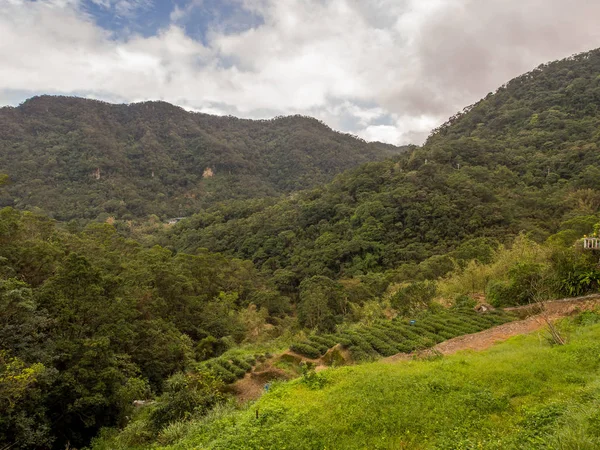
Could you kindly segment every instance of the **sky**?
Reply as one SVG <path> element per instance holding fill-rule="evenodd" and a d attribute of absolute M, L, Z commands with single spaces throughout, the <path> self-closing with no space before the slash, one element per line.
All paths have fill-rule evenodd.
<path fill-rule="evenodd" d="M 120 103 L 160 99 L 194 111 L 250 118 L 268 118 L 279 115 L 300 114 L 317 117 L 336 130 L 351 133 L 370 141 L 378 140 L 398 145 L 410 143 L 421 144 L 434 127 L 511 79 L 543 63 L 600 47 L 600 2 L 588 0 L 35 0 L 0 0 L 0 105 L 17 105 L 32 96 L 42 94 L 73 95 Z"/>

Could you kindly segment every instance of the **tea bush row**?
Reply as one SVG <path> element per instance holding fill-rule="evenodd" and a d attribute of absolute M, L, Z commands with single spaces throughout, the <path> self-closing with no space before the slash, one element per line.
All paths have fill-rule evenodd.
<path fill-rule="evenodd" d="M 492 311 L 482 314 L 469 309 L 461 310 L 444 311 L 427 315 L 412 323 L 404 319 L 398 319 L 376 323 L 370 326 L 359 327 L 334 334 L 326 335 L 314 335 L 301 342 L 295 344 L 290 347 L 292 351 L 309 358 L 316 359 L 323 355 L 332 347 L 338 344 L 349 350 L 355 360 L 371 360 L 381 356 L 390 356 L 397 353 L 409 353 L 414 351 L 431 347 L 445 340 L 463 335 L 477 332 L 511 321 L 513 317 L 501 311 Z"/>
<path fill-rule="evenodd" d="M 252 370 L 257 361 L 264 360 L 264 355 L 245 355 L 243 356 L 223 356 L 203 362 L 198 365 L 198 370 L 211 372 L 225 383 L 228 384 L 232 383 L 244 377 L 246 373 Z"/>

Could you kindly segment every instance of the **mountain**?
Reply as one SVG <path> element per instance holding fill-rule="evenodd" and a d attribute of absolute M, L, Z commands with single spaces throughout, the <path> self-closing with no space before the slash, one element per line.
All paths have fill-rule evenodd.
<path fill-rule="evenodd" d="M 404 149 L 379 143 L 368 143 L 353 136 L 336 132 L 317 120 L 309 117 L 295 116 L 256 121 L 194 113 L 164 102 L 148 102 L 126 105 L 116 105 L 81 98 L 43 96 L 29 99 L 16 108 L 8 107 L 0 109 L 0 166 L 11 180 L 0 200 L 0 206 L 14 206 L 20 209 L 38 208 L 60 220 L 114 216 L 123 220 L 155 214 L 164 217 L 184 216 L 224 199 L 274 196 L 309 187 L 331 180 L 335 174 L 365 162 L 378 160 Z"/>
<path fill-rule="evenodd" d="M 248 259 L 267 272 L 283 270 L 297 282 L 311 276 L 347 277 L 393 269 L 400 273 L 402 278 L 438 276 L 454 268 L 451 259 L 461 254 L 485 254 L 489 242 L 503 242 L 523 231 L 539 242 L 559 230 L 559 223 L 575 215 L 596 213 L 600 207 L 600 49 L 541 66 L 513 80 L 455 116 L 431 134 L 424 146 L 382 162 L 369 163 L 341 174 L 331 183 L 277 202 L 256 203 L 252 209 L 232 202 L 229 207 L 201 212 L 174 228 L 168 242 L 183 251 L 193 251 L 201 247 Z"/>

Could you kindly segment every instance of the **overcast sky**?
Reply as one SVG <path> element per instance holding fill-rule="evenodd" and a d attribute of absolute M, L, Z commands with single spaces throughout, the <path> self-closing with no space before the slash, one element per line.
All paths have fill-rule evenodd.
<path fill-rule="evenodd" d="M 15 105 L 36 94 L 63 94 L 89 97 L 114 102 L 131 102 L 154 99 L 165 100 L 191 110 L 253 118 L 301 113 L 318 117 L 336 129 L 395 144 L 421 143 L 433 127 L 515 76 L 546 62 L 600 46 L 600 1 L 584 0 L 36 0 L 0 0 L 0 105 Z"/>

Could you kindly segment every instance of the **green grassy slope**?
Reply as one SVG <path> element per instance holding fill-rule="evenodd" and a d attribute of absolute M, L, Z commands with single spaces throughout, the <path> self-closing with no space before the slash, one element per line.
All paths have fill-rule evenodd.
<path fill-rule="evenodd" d="M 563 323 L 563 330 L 570 338 L 566 346 L 552 346 L 538 334 L 517 337 L 482 353 L 465 353 L 430 361 L 415 361 L 395 363 L 373 363 L 325 371 L 313 377 L 275 386 L 256 403 L 241 410 L 226 408 L 196 421 L 173 424 L 163 432 L 158 445 L 171 449 L 205 448 L 210 449 L 421 449 L 432 448 L 455 449 L 519 449 L 554 448 L 573 449 L 600 448 L 600 341 L 600 324 L 576 324 L 572 321 Z M 97 441 L 95 449 L 129 448 L 126 430 L 117 441 Z M 584 317 L 598 319 L 597 315 L 587 313 Z"/>

